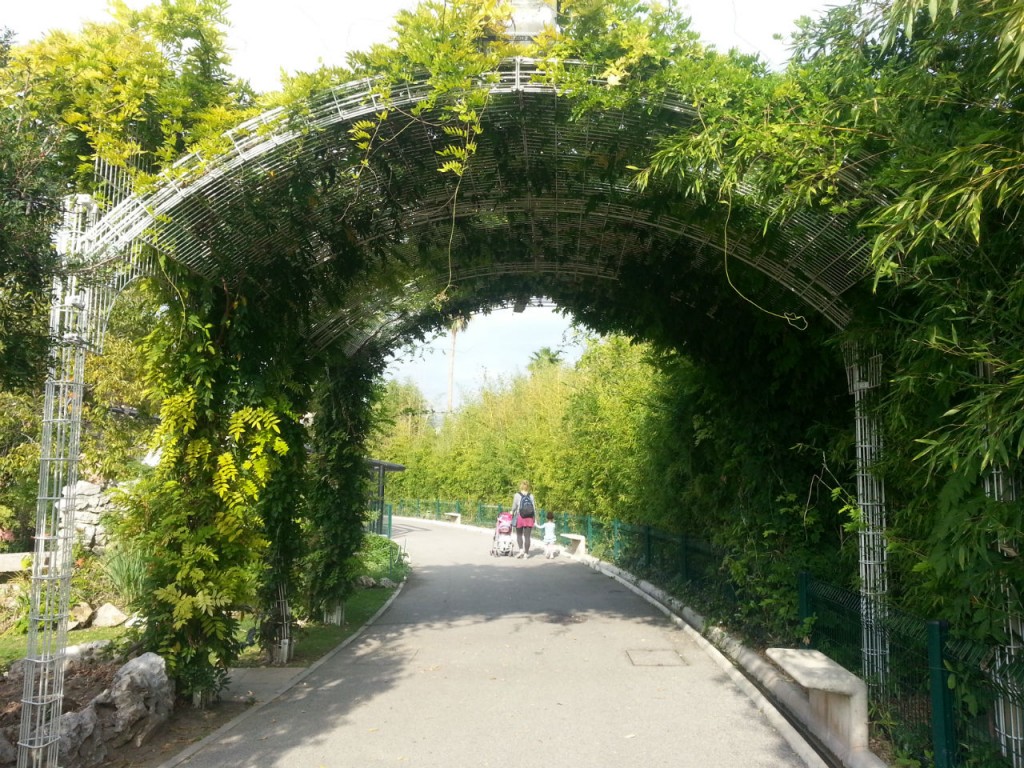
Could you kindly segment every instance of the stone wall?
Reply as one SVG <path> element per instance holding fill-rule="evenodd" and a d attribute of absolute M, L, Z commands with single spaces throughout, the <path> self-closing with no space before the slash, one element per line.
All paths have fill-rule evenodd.
<path fill-rule="evenodd" d="M 87 481 L 79 481 L 75 488 L 75 524 L 76 538 L 85 548 L 98 554 L 102 553 L 108 543 L 108 536 L 102 521 L 103 517 L 114 508 L 110 492 L 98 485 Z"/>
<path fill-rule="evenodd" d="M 111 491 L 91 482 L 79 481 L 75 487 L 75 524 L 76 540 L 88 550 L 101 555 L 110 541 L 102 519 L 115 508 Z M 0 573 L 26 570 L 24 559 L 31 556 L 32 552 L 0 553 Z"/>

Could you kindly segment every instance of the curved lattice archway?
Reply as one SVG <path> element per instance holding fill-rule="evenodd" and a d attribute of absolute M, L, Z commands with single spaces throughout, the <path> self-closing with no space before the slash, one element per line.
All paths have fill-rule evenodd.
<path fill-rule="evenodd" d="M 572 98 L 544 80 L 537 62 L 514 58 L 479 83 L 489 94 L 478 151 L 457 184 L 436 170 L 442 135 L 427 116 L 409 113 L 430 90 L 428 82 L 410 83 L 383 102 L 371 81 L 356 81 L 322 93 L 294 115 L 277 109 L 230 131 L 231 150 L 215 158 L 188 155 L 150 193 L 129 197 L 103 213 L 88 198 L 75 201 L 60 246 L 75 276 L 58 287 L 51 324 L 59 349 L 47 389 L 28 658 L 19 765 L 55 764 L 71 564 L 73 490 L 77 475 L 78 433 L 85 348 L 101 344 L 106 315 L 116 294 L 134 278 L 149 272 L 158 255 L 219 283 L 245 280 L 271 261 L 282 260 L 310 286 L 307 343 L 311 353 L 349 353 L 369 343 L 391 349 L 441 297 L 488 306 L 544 294 L 560 297 L 570 309 L 655 296 L 714 315 L 707 287 L 729 294 L 735 285 L 757 288 L 758 301 L 777 313 L 843 328 L 851 319 L 850 297 L 867 273 L 868 246 L 843 218 L 808 209 L 766 227 L 754 193 L 730 206 L 703 205 L 654 187 L 642 191 L 632 185 L 633 166 L 643 166 L 651 146 L 672 133 L 697 129 L 692 109 L 681 99 L 633 110 L 575 117 Z M 381 124 L 369 162 L 348 136 L 353 125 L 386 109 L 392 116 Z M 862 545 L 877 549 L 884 517 L 881 489 L 863 484 L 879 528 L 867 531 Z M 875 448 L 871 427 L 864 419 L 860 470 L 866 478 Z M 871 549 L 879 571 L 866 582 L 873 592 L 885 591 L 884 554 Z M 851 390 L 860 392 L 874 381 L 852 356 Z M 257 283 L 257 290 L 274 291 L 274 285 Z"/>

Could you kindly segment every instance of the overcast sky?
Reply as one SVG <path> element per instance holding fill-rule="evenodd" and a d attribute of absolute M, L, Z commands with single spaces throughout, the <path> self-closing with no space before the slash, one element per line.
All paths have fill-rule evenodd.
<path fill-rule="evenodd" d="M 289 0 L 283 3 L 266 0 L 235 0 L 228 11 L 231 25 L 228 38 L 235 73 L 248 79 L 257 90 L 275 90 L 282 69 L 289 72 L 314 70 L 320 64 L 344 64 L 347 51 L 365 49 L 372 43 L 389 41 L 392 21 L 397 10 L 415 6 L 415 0 Z M 456 351 L 456 397 L 476 391 L 484 381 L 505 378 L 524 371 L 532 353 L 545 346 L 563 350 L 565 360 L 575 361 L 581 347 L 568 341 L 569 321 L 550 308 L 530 307 L 522 315 L 506 311 L 475 317 L 458 339 Z M 785 42 L 773 39 L 775 33 L 788 37 L 795 19 L 803 15 L 815 16 L 836 3 L 817 0 L 692 0 L 676 4 L 693 19 L 693 28 L 718 49 L 738 48 L 746 52 L 759 52 L 772 66 L 780 66 L 787 57 Z M 77 30 L 85 20 L 106 20 L 107 0 L 3 0 L 0 24 L 16 31 L 18 43 L 34 39 L 53 28 Z M 444 338 L 392 365 L 391 376 L 413 379 L 438 409 L 446 405 L 449 341 Z M 130 7 L 142 7 L 148 3 L 129 0 Z"/>

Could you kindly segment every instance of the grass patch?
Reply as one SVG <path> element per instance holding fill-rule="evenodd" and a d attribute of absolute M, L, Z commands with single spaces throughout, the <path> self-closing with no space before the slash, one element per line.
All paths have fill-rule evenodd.
<path fill-rule="evenodd" d="M 394 592 L 394 589 L 370 588 L 357 590 L 346 602 L 345 613 L 345 624 L 341 626 L 318 624 L 312 624 L 299 628 L 296 634 L 295 656 L 287 666 L 294 667 L 307 667 L 334 649 L 342 642 L 361 628 L 386 602 Z M 235 664 L 236 667 L 258 667 L 267 665 L 267 657 L 257 645 L 244 650 Z M 243 637 L 251 626 L 251 622 L 244 622 L 242 628 Z"/>
<path fill-rule="evenodd" d="M 358 590 L 347 600 L 344 626 L 313 624 L 300 628 L 297 632 L 297 642 L 295 656 L 288 666 L 299 667 L 308 666 L 335 648 L 342 642 L 361 628 L 385 603 L 393 593 L 394 589 L 371 588 Z M 13 662 L 24 657 L 27 649 L 27 635 L 13 634 L 0 635 L 0 673 L 5 672 Z M 123 627 L 76 630 L 68 634 L 68 646 L 100 640 L 117 640 L 128 631 Z M 259 648 L 254 646 L 244 651 L 235 666 L 244 667 L 264 666 L 268 662 Z M 242 637 L 252 624 L 250 620 L 242 624 Z"/>
<path fill-rule="evenodd" d="M 346 602 L 344 626 L 312 624 L 299 628 L 296 632 L 295 656 L 288 666 L 307 667 L 332 650 L 357 631 L 381 608 L 394 592 L 394 588 L 368 588 L 356 590 Z M 408 564 L 398 546 L 384 537 L 368 536 L 359 554 L 360 572 L 379 580 L 386 577 L 398 583 L 408 574 Z M 27 647 L 27 635 L 12 632 L 0 635 L 0 674 L 4 673 L 14 661 L 24 658 Z M 123 627 L 110 628 L 77 630 L 68 634 L 68 646 L 99 640 L 118 640 L 129 630 Z M 267 664 L 267 660 L 260 649 L 255 646 L 244 650 L 236 663 L 238 667 L 255 667 Z M 88 581 L 99 581 L 100 575 L 105 579 L 121 574 L 116 569 L 126 570 L 134 561 L 130 558 L 126 558 L 116 564 L 102 570 L 96 567 Z M 239 631 L 242 640 L 253 625 L 252 615 L 242 621 Z"/>
<path fill-rule="evenodd" d="M 14 661 L 25 657 L 28 642 L 26 634 L 7 634 L 0 637 L 0 672 L 6 671 Z M 68 634 L 68 647 L 98 640 L 115 640 L 122 636 L 127 630 L 123 627 L 113 627 L 111 628 L 101 628 L 76 630 Z"/>

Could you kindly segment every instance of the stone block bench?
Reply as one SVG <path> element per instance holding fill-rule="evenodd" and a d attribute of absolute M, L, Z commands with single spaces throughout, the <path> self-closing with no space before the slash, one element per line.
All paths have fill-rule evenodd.
<path fill-rule="evenodd" d="M 586 537 L 578 534 L 568 534 L 562 533 L 560 537 L 567 539 L 569 543 L 566 546 L 567 553 L 571 556 L 582 556 L 587 554 L 586 541 Z"/>
<path fill-rule="evenodd" d="M 868 751 L 868 726 L 867 687 L 864 681 L 819 651 L 807 649 L 768 648 L 765 653 L 771 660 L 808 692 L 812 722 L 807 724 L 825 741 L 836 743 L 852 754 Z"/>
<path fill-rule="evenodd" d="M 447 520 L 456 524 L 461 524 L 461 513 L 453 512 L 448 512 L 443 514 Z"/>

